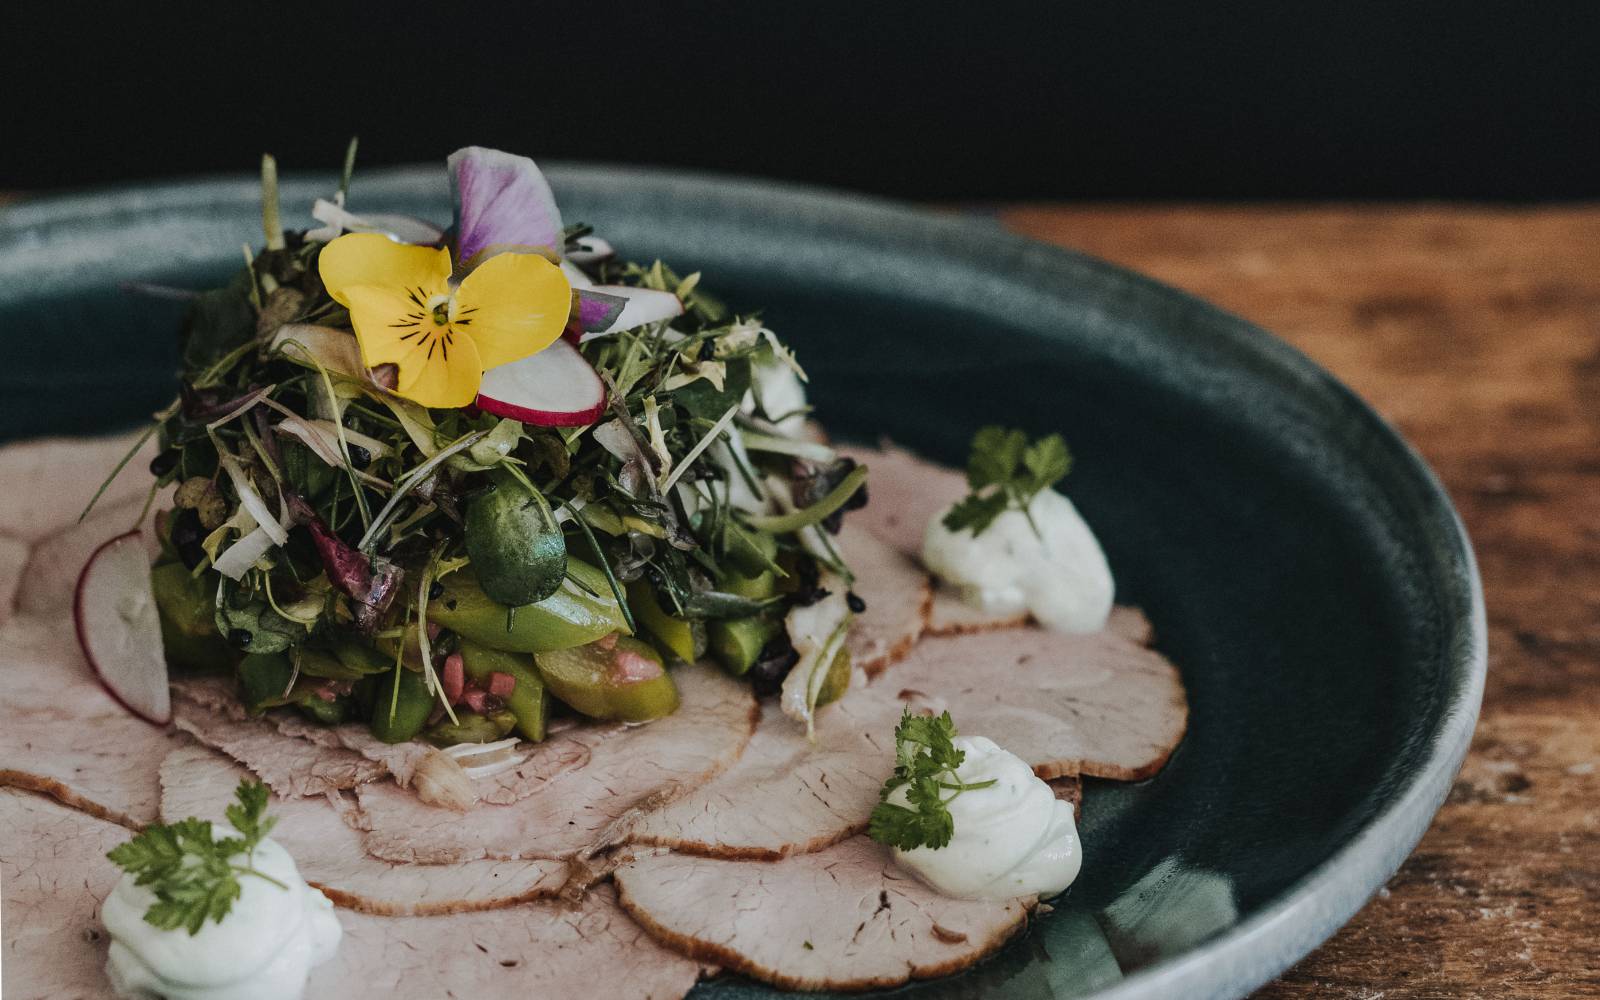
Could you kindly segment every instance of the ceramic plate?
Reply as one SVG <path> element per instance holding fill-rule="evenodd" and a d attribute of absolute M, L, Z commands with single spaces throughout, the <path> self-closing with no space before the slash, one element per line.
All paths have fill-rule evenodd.
<path fill-rule="evenodd" d="M 1065 487 L 1103 540 L 1124 600 L 1146 607 L 1163 649 L 1181 667 L 1192 703 L 1191 731 L 1164 773 L 1139 787 L 1089 782 L 1083 816 L 1085 872 L 1068 897 L 994 958 L 964 975 L 908 988 L 914 997 L 1237 997 L 1268 980 L 1327 938 L 1377 890 L 1416 843 L 1444 796 L 1469 742 L 1486 664 L 1481 594 L 1467 539 L 1440 486 L 1414 453 L 1361 400 L 1280 340 L 1206 304 L 1121 269 L 1007 235 L 990 222 L 917 212 L 877 201 L 728 178 L 566 166 L 549 171 L 567 220 L 591 222 L 628 257 L 704 270 L 706 286 L 782 330 L 812 374 L 818 412 L 837 436 L 871 439 L 883 434 L 944 461 L 959 462 L 973 429 L 989 421 L 1066 434 L 1078 462 Z M 241 264 L 241 242 L 259 242 L 257 188 L 249 179 L 228 179 L 25 202 L 0 211 L 0 438 L 104 431 L 129 425 L 171 398 L 178 305 L 123 294 L 118 282 L 137 280 L 204 288 Z M 441 169 L 359 175 L 352 197 L 357 211 L 398 211 L 448 221 L 447 185 Z M 299 218 L 333 181 L 310 177 L 285 184 L 285 210 Z M 700 986 L 697 997 L 771 996 L 764 988 L 730 978 Z"/>

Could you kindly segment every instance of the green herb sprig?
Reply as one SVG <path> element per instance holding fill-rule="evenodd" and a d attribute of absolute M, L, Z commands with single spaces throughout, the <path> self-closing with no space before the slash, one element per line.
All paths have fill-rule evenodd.
<path fill-rule="evenodd" d="M 986 425 L 973 437 L 966 473 L 970 492 L 945 515 L 942 522 L 951 531 L 970 529 L 976 535 L 987 529 L 999 515 L 1010 509 L 1021 510 L 1033 524 L 1029 509 L 1033 498 L 1040 492 L 1055 485 L 1069 473 L 1073 458 L 1060 434 L 1052 434 L 1029 443 L 1024 431 Z"/>
<path fill-rule="evenodd" d="M 221 922 L 240 895 L 239 875 L 252 875 L 286 889 L 284 884 L 253 867 L 253 851 L 274 827 L 277 818 L 265 815 L 269 794 L 264 784 L 242 780 L 236 791 L 237 802 L 226 807 L 226 817 L 240 836 L 215 839 L 210 821 L 190 818 L 171 824 L 155 824 L 107 854 L 110 860 L 135 877 L 136 884 L 150 888 L 157 899 L 145 913 L 145 921 L 165 931 L 184 927 L 191 936 L 199 932 L 207 919 Z M 246 865 L 235 864 L 232 859 L 243 853 Z"/>
<path fill-rule="evenodd" d="M 966 754 L 952 744 L 958 732 L 948 711 L 939 716 L 916 715 L 905 709 L 896 730 L 896 765 L 894 773 L 885 783 L 869 820 L 869 835 L 873 840 L 908 851 L 923 846 L 935 849 L 946 847 L 954 835 L 954 819 L 947 805 L 963 792 L 995 785 L 995 780 L 964 784 L 955 775 Z M 891 793 L 904 786 L 910 807 L 888 802 Z"/>

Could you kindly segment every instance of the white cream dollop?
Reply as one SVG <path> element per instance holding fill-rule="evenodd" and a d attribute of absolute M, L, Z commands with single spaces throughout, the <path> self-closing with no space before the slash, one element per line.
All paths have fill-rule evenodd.
<path fill-rule="evenodd" d="M 1035 775 L 1026 762 L 984 737 L 957 737 L 953 742 L 966 756 L 955 777 L 967 784 L 995 780 L 994 786 L 960 792 L 947 805 L 954 821 L 953 839 L 943 848 L 894 849 L 895 861 L 937 890 L 952 897 L 981 899 L 1005 899 L 1028 895 L 1050 896 L 1066 889 L 1077 878 L 1083 858 L 1071 804 L 1057 799 L 1049 785 Z M 908 805 L 904 787 L 892 792 L 888 801 L 904 806 Z"/>
<path fill-rule="evenodd" d="M 977 536 L 969 528 L 953 532 L 943 524 L 944 510 L 930 520 L 924 536 L 923 559 L 928 569 L 959 592 L 964 600 L 978 609 L 1002 615 L 1029 612 L 1043 626 L 1066 632 L 1094 632 L 1104 627 L 1113 604 L 1114 582 L 1100 544 L 1068 498 L 1047 488 L 1033 498 L 1026 514 L 1019 510 L 1006 510 Z"/>
<path fill-rule="evenodd" d="M 294 1000 L 302 996 L 311 968 L 331 958 L 339 944 L 343 930 L 326 895 L 306 884 L 287 850 L 268 838 L 256 846 L 249 864 L 287 887 L 282 888 L 252 874 L 239 874 L 240 895 L 221 922 L 208 920 L 194 936 L 185 929 L 161 930 L 144 920 L 144 914 L 156 898 L 148 888 L 135 885 L 132 875 L 125 875 L 102 906 L 102 919 L 112 938 L 107 971 L 118 996 L 175 1000 Z M 246 864 L 242 854 L 234 862 Z"/>

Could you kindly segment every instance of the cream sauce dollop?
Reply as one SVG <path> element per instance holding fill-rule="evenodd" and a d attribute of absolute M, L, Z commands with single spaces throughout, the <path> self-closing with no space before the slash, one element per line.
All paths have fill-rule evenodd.
<path fill-rule="evenodd" d="M 944 510 L 928 522 L 924 538 L 923 560 L 928 569 L 960 593 L 963 600 L 981 610 L 1001 615 L 1029 613 L 1042 625 L 1063 632 L 1094 632 L 1104 627 L 1112 607 L 1115 586 L 1106 558 L 1094 535 L 1068 498 L 1048 488 L 1035 496 L 1026 512 L 1007 509 L 977 536 L 969 528 L 953 532 L 943 524 Z"/>
<path fill-rule="evenodd" d="M 102 906 L 102 919 L 112 938 L 107 971 L 116 992 L 122 997 L 176 1000 L 295 1000 L 303 995 L 311 968 L 333 957 L 343 934 L 328 897 L 303 881 L 290 854 L 273 840 L 265 839 L 254 849 L 249 865 L 288 887 L 283 888 L 255 875 L 239 874 L 240 895 L 221 922 L 208 920 L 194 936 L 185 929 L 161 930 L 143 919 L 155 897 L 148 888 L 135 885 L 132 875 L 125 875 Z M 234 861 L 242 865 L 247 862 L 242 854 Z"/>
<path fill-rule="evenodd" d="M 948 801 L 955 827 L 951 842 L 942 848 L 893 849 L 896 862 L 941 893 L 954 897 L 977 899 L 1006 899 L 1029 895 L 1051 896 L 1064 890 L 1077 878 L 1083 858 L 1071 804 L 1057 799 L 1049 785 L 1035 775 L 1026 762 L 984 737 L 957 737 L 953 743 L 966 757 L 955 773 L 959 782 L 969 784 L 995 780 L 990 787 L 963 791 Z M 909 807 L 904 786 L 891 793 L 888 801 Z"/>

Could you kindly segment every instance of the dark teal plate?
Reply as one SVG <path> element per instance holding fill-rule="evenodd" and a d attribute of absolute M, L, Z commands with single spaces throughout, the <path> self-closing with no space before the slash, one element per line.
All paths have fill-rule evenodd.
<path fill-rule="evenodd" d="M 1123 600 L 1146 607 L 1164 649 L 1182 669 L 1193 707 L 1190 732 L 1165 772 L 1141 786 L 1090 783 L 1082 823 L 1087 859 L 1080 883 L 1028 932 L 969 974 L 904 989 L 915 997 L 1235 997 L 1270 979 L 1325 939 L 1379 887 L 1416 843 L 1445 795 L 1471 737 L 1485 672 L 1483 607 L 1469 543 L 1441 488 L 1414 453 L 1360 400 L 1290 347 L 1248 324 L 1149 279 L 1008 235 L 986 222 L 925 214 L 881 202 L 743 180 L 567 166 L 550 171 L 567 220 L 591 222 L 630 258 L 663 257 L 742 308 L 756 308 L 801 351 L 822 417 L 839 436 L 888 436 L 945 461 L 958 461 L 974 428 L 991 421 L 1065 433 L 1078 459 L 1067 488 L 1105 543 Z M 256 184 L 242 179 L 121 190 L 19 204 L 0 213 L 0 439 L 123 428 L 162 405 L 173 392 L 175 304 L 128 297 L 117 284 L 135 279 L 204 288 L 241 264 L 243 241 L 260 242 Z M 449 219 L 443 168 L 360 176 L 352 207 Z M 286 183 L 285 206 L 296 217 L 333 186 L 326 177 Z M 769 994 L 740 980 L 721 980 L 696 994 L 727 998 Z"/>

